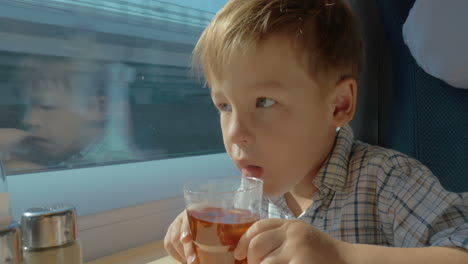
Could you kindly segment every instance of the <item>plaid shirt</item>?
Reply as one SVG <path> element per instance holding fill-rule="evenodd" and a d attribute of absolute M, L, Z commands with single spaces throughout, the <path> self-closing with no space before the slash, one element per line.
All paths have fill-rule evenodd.
<path fill-rule="evenodd" d="M 318 189 L 312 198 L 314 202 L 297 218 L 316 227 L 335 238 L 352 243 L 357 243 L 401 247 L 444 246 L 452 246 L 468 249 L 468 193 L 452 193 L 445 190 L 430 170 L 417 161 L 398 152 L 355 141 L 350 126 L 345 126 L 338 132 L 332 153 L 317 174 L 313 182 Z M 282 196 L 274 198 L 265 198 L 262 213 L 270 218 L 297 219 L 287 207 L 286 199 Z"/>
<path fill-rule="evenodd" d="M 135 148 L 134 148 L 128 144 L 120 144 L 116 145 L 113 140 L 113 136 L 111 132 L 107 130 L 96 138 L 87 146 L 78 153 L 72 156 L 66 160 L 54 166 L 72 168 L 82 166 L 92 166 L 118 162 L 125 162 L 139 160 L 139 156 Z"/>

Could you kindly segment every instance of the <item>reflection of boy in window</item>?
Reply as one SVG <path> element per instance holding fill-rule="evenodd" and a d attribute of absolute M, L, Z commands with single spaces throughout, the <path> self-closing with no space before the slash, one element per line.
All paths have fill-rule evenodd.
<path fill-rule="evenodd" d="M 23 120 L 26 130 L 31 133 L 21 141 L 21 147 L 15 146 L 18 150 L 10 164 L 15 164 L 15 159 L 24 160 L 48 167 L 73 167 L 99 164 L 120 161 L 135 160 L 136 156 L 128 139 L 115 139 L 115 133 L 107 126 L 109 114 L 107 110 L 109 105 L 107 84 L 108 83 L 105 65 L 88 62 L 79 62 L 71 60 L 52 61 L 40 60 L 30 60 L 25 64 L 25 68 L 20 75 L 24 85 L 24 94 L 26 110 Z M 29 168 L 13 166 L 13 170 Z"/>

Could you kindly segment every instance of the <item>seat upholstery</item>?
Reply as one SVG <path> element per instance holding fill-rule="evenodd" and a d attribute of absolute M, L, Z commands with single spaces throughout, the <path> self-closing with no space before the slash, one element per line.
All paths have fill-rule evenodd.
<path fill-rule="evenodd" d="M 450 191 L 461 192 L 468 191 L 468 90 L 457 89 L 426 73 L 418 66 L 403 41 L 402 27 L 415 0 L 377 0 L 380 16 L 384 25 L 392 55 L 393 86 L 392 90 L 390 126 L 386 146 L 402 152 L 417 159 L 430 168 L 439 179 L 444 187 Z"/>

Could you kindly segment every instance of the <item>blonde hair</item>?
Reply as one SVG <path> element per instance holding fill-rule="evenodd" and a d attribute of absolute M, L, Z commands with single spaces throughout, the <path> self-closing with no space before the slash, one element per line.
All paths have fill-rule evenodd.
<path fill-rule="evenodd" d="M 102 68 L 102 64 L 93 61 L 67 58 L 34 58 L 30 57 L 20 62 L 20 70 L 17 75 L 18 81 L 23 87 L 22 91 L 24 96 L 32 92 L 40 93 L 43 88 L 40 83 L 44 81 L 49 81 L 55 84 L 54 88 L 69 94 L 76 99 L 80 98 L 84 100 L 90 97 L 106 96 L 105 85 L 106 78 L 105 73 Z M 79 105 L 84 105 L 81 101 Z"/>
<path fill-rule="evenodd" d="M 209 86 L 213 76 L 220 76 L 224 65 L 228 64 L 229 60 L 240 53 L 245 53 L 254 50 L 268 37 L 276 33 L 285 34 L 295 45 L 298 56 L 307 55 L 307 64 L 310 73 L 323 78 L 333 79 L 347 77 L 358 78 L 363 58 L 363 42 L 361 37 L 359 20 L 345 0 L 230 0 L 213 19 L 201 36 L 193 52 L 193 67 L 196 73 L 204 76 Z"/>

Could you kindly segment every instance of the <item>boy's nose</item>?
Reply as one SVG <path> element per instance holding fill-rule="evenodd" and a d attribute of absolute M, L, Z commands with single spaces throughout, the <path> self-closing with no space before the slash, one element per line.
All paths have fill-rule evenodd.
<path fill-rule="evenodd" d="M 25 115 L 23 119 L 23 123 L 26 129 L 29 131 L 33 132 L 39 129 L 41 125 L 40 119 L 36 111 L 32 110 L 28 110 Z"/>
<path fill-rule="evenodd" d="M 244 146 L 250 144 L 254 141 L 254 137 L 253 128 L 250 124 L 247 117 L 241 118 L 237 114 L 233 113 L 229 121 L 227 132 L 227 136 L 229 137 L 229 141 L 234 144 L 241 146 Z"/>

